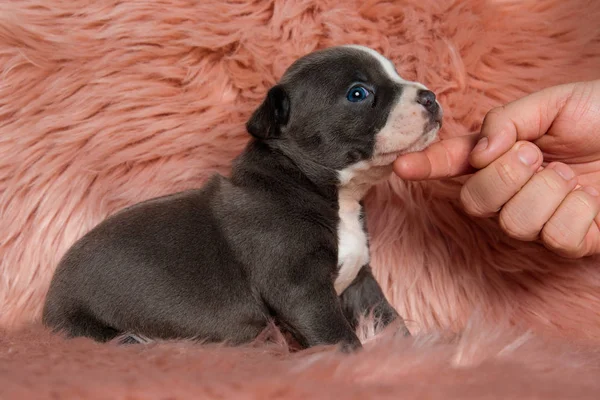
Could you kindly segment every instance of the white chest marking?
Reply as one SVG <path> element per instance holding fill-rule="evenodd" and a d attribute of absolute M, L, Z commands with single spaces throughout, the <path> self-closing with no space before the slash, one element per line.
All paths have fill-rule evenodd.
<path fill-rule="evenodd" d="M 361 268 L 369 262 L 369 251 L 367 237 L 360 218 L 361 210 L 359 202 L 350 196 L 345 195 L 343 188 L 339 196 L 339 215 L 340 219 L 337 232 L 338 234 L 338 275 L 334 283 L 337 294 L 339 295 L 353 282 Z"/>

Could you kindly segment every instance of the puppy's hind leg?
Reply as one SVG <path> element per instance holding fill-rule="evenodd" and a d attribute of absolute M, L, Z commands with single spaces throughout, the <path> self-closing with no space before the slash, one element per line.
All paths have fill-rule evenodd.
<path fill-rule="evenodd" d="M 59 319 L 45 315 L 43 320 L 44 324 L 52 329 L 56 332 L 62 332 L 71 338 L 80 337 L 88 337 L 100 342 L 106 342 L 115 338 L 121 334 L 119 331 L 106 325 L 88 313 L 79 311 L 70 313 L 67 315 L 61 315 Z"/>

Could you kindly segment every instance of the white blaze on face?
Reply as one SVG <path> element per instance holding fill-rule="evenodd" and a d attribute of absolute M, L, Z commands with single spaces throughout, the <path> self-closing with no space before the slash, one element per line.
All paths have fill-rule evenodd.
<path fill-rule="evenodd" d="M 394 64 L 388 59 L 376 51 L 368 47 L 357 45 L 348 45 L 344 47 L 353 48 L 362 51 L 368 54 L 377 60 L 386 74 L 388 75 L 390 79 L 399 83 L 412 83 L 409 81 L 407 81 L 400 77 L 395 68 Z M 423 84 L 421 87 L 424 88 Z M 421 84 L 415 83 L 419 85 Z"/>
<path fill-rule="evenodd" d="M 437 138 L 438 127 L 428 128 L 429 118 L 423 106 L 417 102 L 417 90 L 427 90 L 425 86 L 417 82 L 406 81 L 399 76 L 390 60 L 370 48 L 352 45 L 348 46 L 365 52 L 377 60 L 390 79 L 402 85 L 402 92 L 391 109 L 386 123 L 377 134 L 373 158 L 369 160 L 360 161 L 339 172 L 340 184 L 338 203 L 340 222 L 338 226 L 338 276 L 334 284 L 338 294 L 342 293 L 354 280 L 362 267 L 369 262 L 369 251 L 367 237 L 360 219 L 360 206 L 359 202 L 374 184 L 388 177 L 392 170 L 392 164 L 398 155 L 409 152 L 423 150 Z"/>

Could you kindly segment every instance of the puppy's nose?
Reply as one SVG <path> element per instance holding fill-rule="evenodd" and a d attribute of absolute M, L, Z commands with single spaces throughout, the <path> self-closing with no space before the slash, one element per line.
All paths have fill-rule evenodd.
<path fill-rule="evenodd" d="M 417 95 L 417 102 L 422 105 L 430 112 L 434 115 L 437 111 L 438 106 L 436 102 L 436 98 L 435 94 L 431 91 L 427 90 L 418 90 Z"/>

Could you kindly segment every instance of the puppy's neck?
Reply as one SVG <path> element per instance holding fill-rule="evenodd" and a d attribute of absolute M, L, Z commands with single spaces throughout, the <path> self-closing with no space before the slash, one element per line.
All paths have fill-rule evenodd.
<path fill-rule="evenodd" d="M 257 179 L 263 182 L 271 181 L 276 185 L 289 184 L 296 187 L 305 186 L 307 190 L 319 193 L 329 200 L 342 201 L 347 204 L 360 202 L 371 188 L 378 183 L 388 178 L 392 171 L 392 164 L 383 165 L 369 161 L 361 161 L 337 172 L 320 166 L 309 160 L 297 157 L 279 148 L 275 148 L 259 141 L 251 141 L 244 152 L 236 160 L 233 166 L 232 177 L 237 183 L 246 184 Z"/>
<path fill-rule="evenodd" d="M 254 181 L 259 181 L 266 184 L 277 185 L 282 190 L 283 186 L 301 188 L 321 195 L 331 201 L 337 199 L 337 177 L 334 171 L 322 168 L 308 160 L 297 157 L 275 146 L 259 141 L 251 140 L 242 154 L 234 161 L 232 175 L 232 179 L 239 184 L 250 184 Z"/>
<path fill-rule="evenodd" d="M 392 171 L 392 159 L 377 157 L 369 160 L 361 161 L 347 167 L 340 171 L 333 170 L 319 164 L 305 157 L 296 157 L 301 153 L 292 143 L 285 146 L 276 146 L 276 151 L 280 151 L 284 155 L 311 181 L 321 188 L 334 186 L 339 193 L 338 198 L 348 201 L 359 202 L 367 193 L 371 187 L 389 177 Z"/>
<path fill-rule="evenodd" d="M 360 162 L 340 172 L 339 177 L 340 182 L 339 189 L 339 199 L 348 202 L 352 201 L 357 202 L 361 201 L 373 186 L 389 177 L 392 171 L 392 165 L 373 165 L 367 162 Z"/>

